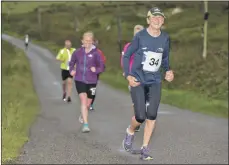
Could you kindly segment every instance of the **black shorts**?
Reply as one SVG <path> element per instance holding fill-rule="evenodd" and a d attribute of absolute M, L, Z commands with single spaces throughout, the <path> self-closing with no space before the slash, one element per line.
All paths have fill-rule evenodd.
<path fill-rule="evenodd" d="M 73 76 L 71 76 L 69 71 L 67 70 L 62 70 L 64 69 L 61 70 L 62 78 L 63 81 L 67 79 L 68 78 L 73 78 Z"/>
<path fill-rule="evenodd" d="M 28 47 L 28 43 L 25 43 L 25 46 Z"/>
<path fill-rule="evenodd" d="M 83 93 L 87 93 L 87 97 L 91 99 L 93 99 L 95 95 L 96 91 L 96 88 L 97 84 L 86 84 L 82 82 L 78 81 L 75 81 L 76 91 L 77 89 L 78 94 Z"/>

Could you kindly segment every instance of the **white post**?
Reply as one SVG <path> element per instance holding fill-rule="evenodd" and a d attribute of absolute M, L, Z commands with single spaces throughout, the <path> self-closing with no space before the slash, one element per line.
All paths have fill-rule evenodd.
<path fill-rule="evenodd" d="M 205 9 L 204 18 L 204 32 L 203 47 L 203 55 L 202 55 L 205 60 L 207 56 L 207 33 L 208 19 L 208 1 L 205 0 L 204 3 L 204 11 Z"/>
<path fill-rule="evenodd" d="M 42 32 L 40 31 L 42 31 L 41 18 L 41 9 L 42 8 L 38 7 L 37 14 L 38 19 L 38 23 L 39 27 L 40 37 L 42 37 Z"/>

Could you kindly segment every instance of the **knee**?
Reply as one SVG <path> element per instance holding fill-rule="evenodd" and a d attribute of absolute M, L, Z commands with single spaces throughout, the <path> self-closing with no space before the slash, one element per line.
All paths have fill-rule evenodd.
<path fill-rule="evenodd" d="M 144 122 L 146 118 L 142 116 L 135 116 L 136 121 L 139 123 L 143 123 Z"/>
<path fill-rule="evenodd" d="M 68 79 L 67 83 L 69 84 L 67 85 L 72 85 L 72 81 Z"/>
<path fill-rule="evenodd" d="M 146 118 L 145 106 L 143 103 L 142 106 L 136 106 L 134 105 L 135 114 L 135 118 L 138 123 L 143 123 L 144 122 Z"/>
<path fill-rule="evenodd" d="M 148 116 L 147 119 L 150 120 L 156 120 L 157 116 L 158 115 L 154 115 L 152 116 Z"/>
<path fill-rule="evenodd" d="M 86 93 L 80 93 L 79 95 L 81 103 L 81 105 L 87 106 L 87 97 Z"/>
<path fill-rule="evenodd" d="M 150 120 L 156 120 L 157 116 L 157 112 L 153 112 L 155 113 L 147 113 L 147 119 Z"/>

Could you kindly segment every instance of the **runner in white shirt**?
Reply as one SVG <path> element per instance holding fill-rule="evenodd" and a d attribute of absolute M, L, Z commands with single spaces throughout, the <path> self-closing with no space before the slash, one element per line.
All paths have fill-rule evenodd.
<path fill-rule="evenodd" d="M 29 35 L 27 33 L 25 36 L 25 44 L 26 50 L 27 50 L 29 42 Z"/>

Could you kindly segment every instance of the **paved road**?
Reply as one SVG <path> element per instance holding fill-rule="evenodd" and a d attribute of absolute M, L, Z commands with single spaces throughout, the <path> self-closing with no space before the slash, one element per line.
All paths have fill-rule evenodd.
<path fill-rule="evenodd" d="M 42 164 L 47 163 L 52 164 L 56 163 L 75 164 L 85 164 L 92 163 L 96 164 L 103 163 L 123 164 L 132 163 L 138 164 L 146 162 L 140 161 L 138 156 L 134 156 L 123 151 L 121 145 L 127 125 L 129 124 L 132 113 L 131 108 L 131 103 L 128 94 L 116 90 L 102 83 L 99 84 L 96 102 L 96 112 L 91 112 L 89 118 L 89 123 L 92 131 L 88 134 L 82 134 L 80 130 L 81 128 L 78 122 L 78 117 L 80 113 L 78 98 L 74 87 L 73 104 L 66 104 L 61 101 L 61 80 L 59 66 L 54 57 L 48 50 L 35 45 L 32 45 L 26 53 L 30 61 L 33 74 L 34 85 L 40 100 L 41 106 L 41 111 L 30 131 L 30 140 L 24 147 L 21 155 L 18 160 L 18 163 L 35 164 Z M 154 160 L 149 163 L 162 164 L 169 163 L 176 164 L 187 163 L 191 164 L 198 163 L 228 163 L 228 120 L 224 119 L 215 118 L 165 105 L 160 105 L 157 127 L 152 139 L 151 147 Z M 20 48 L 24 49 L 23 41 L 17 39 L 6 35 L 2 35 L 3 39 L 15 45 Z M 142 140 L 143 130 L 136 134 L 135 146 L 140 147 Z"/>

